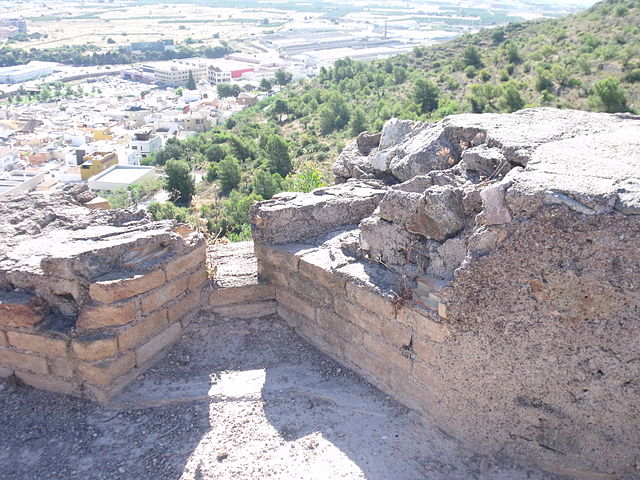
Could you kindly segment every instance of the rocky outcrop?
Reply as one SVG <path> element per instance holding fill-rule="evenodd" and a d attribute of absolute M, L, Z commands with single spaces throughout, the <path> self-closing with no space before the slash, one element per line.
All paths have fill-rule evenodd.
<path fill-rule="evenodd" d="M 579 479 L 611 479 L 638 474 L 640 349 L 636 341 L 640 328 L 640 260 L 640 117 L 626 114 L 613 115 L 539 108 L 509 114 L 457 115 L 433 124 L 390 119 L 378 138 L 369 136 L 366 150 L 356 139 L 339 157 L 334 166 L 337 181 L 347 183 L 323 190 L 342 192 L 361 181 L 381 181 L 365 212 L 319 225 L 300 243 L 291 243 L 287 221 L 280 221 L 270 202 L 254 207 L 257 251 L 261 273 L 275 285 L 279 313 L 306 337 L 411 407 L 421 410 L 443 429 L 485 454 L 506 456 Z M 293 218 L 294 203 L 281 202 L 277 208 Z M 277 224 L 278 238 L 259 235 Z M 350 199 L 341 195 L 340 208 L 350 212 Z M 313 196 L 297 196 L 295 202 L 305 204 Z"/>

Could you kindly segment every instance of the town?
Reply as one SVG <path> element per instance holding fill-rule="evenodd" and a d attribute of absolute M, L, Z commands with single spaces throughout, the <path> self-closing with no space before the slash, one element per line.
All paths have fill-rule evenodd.
<path fill-rule="evenodd" d="M 343 57 L 367 61 L 404 53 L 417 46 L 447 40 L 487 25 L 539 16 L 556 16 L 572 10 L 551 5 L 531 7 L 518 2 L 488 11 L 445 4 L 377 5 L 367 8 L 353 7 L 337 13 L 333 4 L 300 9 L 286 4 L 277 9 L 251 10 L 227 6 L 221 10 L 198 4 L 180 6 L 164 5 L 166 16 L 152 16 L 153 8 L 125 2 L 112 8 L 99 2 L 85 8 L 90 12 L 76 16 L 69 2 L 46 2 L 44 11 L 35 3 L 21 2 L 25 17 L 0 17 L 0 40 L 9 48 L 20 47 L 22 52 L 79 44 L 87 51 L 74 65 L 36 59 L 0 68 L 0 195 L 31 190 L 57 189 L 71 183 L 88 182 L 90 187 L 105 194 L 154 178 L 157 170 L 144 159 L 160 150 L 171 137 L 180 140 L 222 124 L 233 114 L 275 93 L 288 82 L 315 76 L 320 69 Z M 151 59 L 122 64 L 108 62 L 123 59 Z M 70 37 L 63 25 L 68 25 L 78 34 Z M 4 62 L 17 52 L 9 49 Z M 106 27 L 110 35 L 95 34 Z M 200 54 L 184 58 L 184 51 Z M 255 21 L 246 19 L 246 15 L 257 15 Z M 143 25 L 146 34 L 136 32 Z M 105 208 L 109 202 L 95 203 Z M 142 12 L 150 16 L 131 16 Z"/>

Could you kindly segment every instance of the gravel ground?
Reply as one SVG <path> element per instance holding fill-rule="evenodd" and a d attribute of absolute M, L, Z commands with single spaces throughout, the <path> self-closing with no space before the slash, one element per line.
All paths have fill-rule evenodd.
<path fill-rule="evenodd" d="M 230 320 L 203 313 L 164 360 L 104 407 L 84 400 L 34 390 L 9 381 L 0 382 L 0 475 L 3 480 L 92 479 L 162 480 L 292 479 L 449 480 L 461 479 L 550 480 L 555 477 L 493 461 L 470 452 L 413 413 L 304 342 L 277 317 L 249 320 Z"/>

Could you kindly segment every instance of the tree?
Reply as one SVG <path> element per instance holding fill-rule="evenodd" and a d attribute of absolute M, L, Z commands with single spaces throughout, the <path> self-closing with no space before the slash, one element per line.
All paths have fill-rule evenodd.
<path fill-rule="evenodd" d="M 289 113 L 290 108 L 287 101 L 281 98 L 277 98 L 272 105 L 269 111 L 270 115 L 275 118 L 277 117 L 278 122 L 282 123 L 282 115 Z"/>
<path fill-rule="evenodd" d="M 319 109 L 320 124 L 320 128 L 323 134 L 329 133 L 335 130 L 339 130 L 343 128 L 348 124 L 350 117 L 349 106 L 343 97 L 339 93 L 334 91 L 324 105 Z"/>
<path fill-rule="evenodd" d="M 270 170 L 274 173 L 277 173 L 284 177 L 292 170 L 292 163 L 290 158 L 288 146 L 284 138 L 279 135 L 271 135 L 266 142 L 265 151 L 269 165 Z"/>
<path fill-rule="evenodd" d="M 286 85 L 291 82 L 291 81 L 293 77 L 292 73 L 288 72 L 281 68 L 275 72 L 275 80 L 277 84 L 282 86 Z"/>
<path fill-rule="evenodd" d="M 465 66 L 473 66 L 480 69 L 483 65 L 481 58 L 480 52 L 479 52 L 478 48 L 470 44 L 465 49 L 463 52 L 463 59 Z"/>
<path fill-rule="evenodd" d="M 428 113 L 434 111 L 438 106 L 438 98 L 440 94 L 438 87 L 434 82 L 428 79 L 421 78 L 416 81 L 413 94 L 414 100 L 420 108 L 421 113 Z"/>
<path fill-rule="evenodd" d="M 266 78 L 262 78 L 260 84 L 260 88 L 266 91 L 270 91 L 272 89 L 273 85 L 272 81 L 268 79 L 265 77 Z"/>
<path fill-rule="evenodd" d="M 244 195 L 236 190 L 231 190 L 228 199 L 222 202 L 223 225 L 224 229 L 227 233 L 231 232 L 238 233 L 242 230 L 244 226 L 249 224 L 249 217 L 250 207 L 255 203 L 262 200 L 257 194 Z"/>
<path fill-rule="evenodd" d="M 287 190 L 294 191 L 298 191 L 307 193 L 316 188 L 324 186 L 325 184 L 322 173 L 318 164 L 311 162 L 305 162 L 297 172 L 286 179 L 287 183 Z"/>
<path fill-rule="evenodd" d="M 274 194 L 281 190 L 281 187 L 283 179 L 279 174 L 270 174 L 269 172 L 262 170 L 257 170 L 254 176 L 253 183 L 253 192 L 266 200 L 270 199 Z"/>
<path fill-rule="evenodd" d="M 509 112 L 513 112 L 519 110 L 523 108 L 525 103 L 521 96 L 518 87 L 512 83 L 510 83 L 503 88 L 503 93 L 502 104 L 503 108 Z"/>
<path fill-rule="evenodd" d="M 205 152 L 206 157 L 209 162 L 218 163 L 227 156 L 227 150 L 222 145 L 216 144 L 212 144 Z"/>
<path fill-rule="evenodd" d="M 627 102 L 626 93 L 620 86 L 619 81 L 611 77 L 605 79 L 598 82 L 594 85 L 595 94 L 595 98 L 592 99 L 592 103 L 594 103 L 602 110 L 609 113 L 623 112 L 630 111 Z"/>
<path fill-rule="evenodd" d="M 510 41 L 505 44 L 505 51 L 508 63 L 519 64 L 522 60 L 519 50 L 517 46 L 514 42 Z"/>
<path fill-rule="evenodd" d="M 349 123 L 349 127 L 353 135 L 356 136 L 367 129 L 366 124 L 366 117 L 364 112 L 361 107 L 356 107 Z"/>
<path fill-rule="evenodd" d="M 242 172 L 240 163 L 235 157 L 228 156 L 218 164 L 218 177 L 221 189 L 224 192 L 228 192 L 237 187 L 241 180 L 241 176 Z"/>
<path fill-rule="evenodd" d="M 155 158 L 155 163 L 161 166 L 165 165 L 168 160 L 173 159 L 182 159 L 186 153 L 183 147 L 180 145 L 178 140 L 173 139 L 169 139 L 166 144 L 164 148 L 156 153 Z"/>
<path fill-rule="evenodd" d="M 405 68 L 401 66 L 395 66 L 393 69 L 394 83 L 400 85 L 398 84 L 403 84 L 407 77 L 407 72 Z"/>
<path fill-rule="evenodd" d="M 165 173 L 167 177 L 166 189 L 169 191 L 170 199 L 177 204 L 188 205 L 195 191 L 195 179 L 191 174 L 189 165 L 186 161 L 171 159 L 166 162 L 165 167 Z"/>
<path fill-rule="evenodd" d="M 536 77 L 535 82 L 535 87 L 539 92 L 546 91 L 551 91 L 553 88 L 553 83 L 551 73 L 547 70 L 543 68 L 538 68 Z"/>
<path fill-rule="evenodd" d="M 232 85 L 228 83 L 217 83 L 217 90 L 219 97 L 223 98 L 228 97 L 236 97 L 240 94 L 241 90 L 240 86 L 236 84 Z"/>
<path fill-rule="evenodd" d="M 503 42 L 505 39 L 505 32 L 503 28 L 498 28 L 494 29 L 491 35 L 492 39 L 495 44 L 499 44 Z"/>
<path fill-rule="evenodd" d="M 190 69 L 187 82 L 186 87 L 188 90 L 196 90 L 196 84 L 191 70 Z"/>

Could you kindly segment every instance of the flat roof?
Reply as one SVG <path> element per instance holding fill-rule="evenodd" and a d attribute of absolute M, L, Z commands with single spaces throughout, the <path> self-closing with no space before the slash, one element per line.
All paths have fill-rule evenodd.
<path fill-rule="evenodd" d="M 4 67 L 0 67 L 0 75 L 12 75 L 32 72 L 44 69 L 52 69 L 53 63 L 45 62 L 37 62 L 33 61 L 27 64 Z"/>
<path fill-rule="evenodd" d="M 149 166 L 140 166 L 116 165 L 89 179 L 89 181 L 94 182 L 116 183 L 126 185 L 134 183 L 142 177 L 151 171 L 155 171 L 155 167 Z"/>

